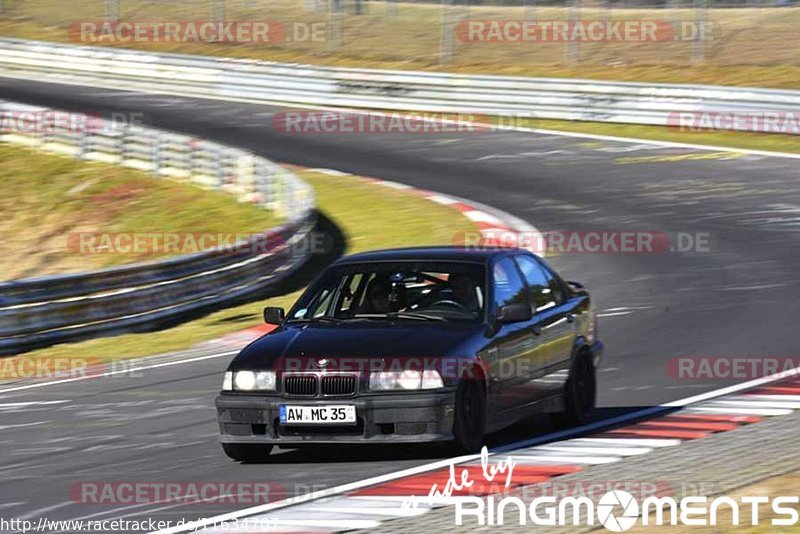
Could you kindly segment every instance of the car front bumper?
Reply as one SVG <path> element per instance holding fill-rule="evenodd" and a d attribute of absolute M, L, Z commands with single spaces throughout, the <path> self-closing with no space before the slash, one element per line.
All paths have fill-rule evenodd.
<path fill-rule="evenodd" d="M 220 394 L 216 400 L 221 443 L 252 443 L 286 445 L 334 443 L 427 442 L 452 439 L 455 390 L 446 390 L 433 393 L 396 394 L 392 393 L 351 398 L 293 399 L 276 396 L 229 394 Z M 280 425 L 278 419 L 279 407 L 283 404 L 295 406 L 352 405 L 356 407 L 357 424 L 353 425 L 316 425 L 290 426 Z"/>

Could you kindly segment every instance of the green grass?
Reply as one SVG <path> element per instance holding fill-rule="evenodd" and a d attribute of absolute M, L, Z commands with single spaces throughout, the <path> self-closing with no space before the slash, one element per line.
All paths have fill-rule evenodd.
<path fill-rule="evenodd" d="M 230 194 L 202 189 L 192 185 L 155 177 L 143 172 L 107 164 L 83 162 L 62 156 L 45 154 L 9 144 L 0 144 L 0 232 L 4 237 L 4 253 L 0 255 L 0 270 L 3 280 L 87 270 L 156 259 L 172 253 L 162 247 L 147 251 L 93 253 L 85 247 L 82 253 L 76 238 L 79 233 L 203 233 L 260 232 L 277 225 L 280 221 L 271 213 L 250 204 L 238 203 Z"/>
<path fill-rule="evenodd" d="M 124 43 L 120 46 L 146 50 L 332 65 L 536 76 L 569 77 L 654 82 L 699 83 L 796 89 L 800 86 L 800 42 L 797 38 L 797 28 L 800 24 L 800 8 L 711 9 L 707 12 L 714 29 L 705 61 L 692 62 L 693 42 L 687 41 L 581 43 L 579 64 L 570 64 L 566 59 L 564 42 L 496 43 L 474 43 L 456 39 L 454 59 L 445 65 L 440 61 L 441 21 L 465 18 L 485 20 L 522 20 L 526 13 L 519 7 L 473 6 L 469 12 L 460 7 L 443 13 L 441 5 L 398 3 L 395 17 L 386 17 L 384 3 L 370 3 L 368 14 L 342 17 L 342 45 L 336 49 L 329 38 L 330 22 L 328 11 L 304 11 L 300 0 L 225 0 L 227 21 L 268 21 L 290 27 L 296 22 L 326 24 L 320 41 L 298 39 L 268 43 Z M 6 15 L 0 17 L 0 35 L 75 43 L 67 30 L 73 21 L 101 21 L 105 12 L 105 0 L 6 0 Z M 186 0 L 172 3 L 143 0 L 119 0 L 121 18 L 130 21 L 152 21 L 209 20 L 209 0 Z M 615 21 L 639 19 L 679 22 L 695 21 L 693 9 L 613 9 L 609 16 Z M 540 20 L 566 20 L 568 9 L 557 7 L 539 7 L 534 15 Z M 586 21 L 606 18 L 609 13 L 586 1 L 578 16 Z"/>
<path fill-rule="evenodd" d="M 315 188 L 319 207 L 347 236 L 347 253 L 383 248 L 418 245 L 451 244 L 456 233 L 476 231 L 474 225 L 456 210 L 431 202 L 413 193 L 387 188 L 350 177 L 330 176 L 310 171 L 298 171 L 299 175 Z M 27 353 L 24 358 L 69 358 L 77 355 L 94 360 L 108 360 L 141 356 L 188 348 L 197 343 L 260 324 L 263 307 L 267 305 L 289 307 L 300 296 L 298 292 L 251 303 L 220 311 L 166 330 L 150 333 L 125 335 L 60 345 Z"/>

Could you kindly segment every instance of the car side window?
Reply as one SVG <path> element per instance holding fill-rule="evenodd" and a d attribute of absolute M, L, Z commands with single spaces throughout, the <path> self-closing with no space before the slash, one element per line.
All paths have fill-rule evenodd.
<path fill-rule="evenodd" d="M 526 288 L 520 276 L 515 264 L 511 258 L 506 258 L 495 263 L 493 270 L 493 313 L 496 313 L 499 308 L 506 305 L 515 304 L 528 304 L 528 298 L 526 292 Z"/>
<path fill-rule="evenodd" d="M 536 260 L 527 256 L 522 255 L 514 257 L 517 263 L 524 276 L 529 288 L 531 301 L 534 303 L 536 311 L 546 310 L 559 304 L 563 303 L 563 291 L 554 292 L 553 285 L 558 285 L 556 280 L 548 273 L 546 272 Z"/>
<path fill-rule="evenodd" d="M 551 294 L 556 305 L 561 305 L 567 300 L 567 296 L 564 283 L 551 271 L 545 263 L 537 262 L 544 273 L 548 281 L 548 284 L 551 290 Z"/>

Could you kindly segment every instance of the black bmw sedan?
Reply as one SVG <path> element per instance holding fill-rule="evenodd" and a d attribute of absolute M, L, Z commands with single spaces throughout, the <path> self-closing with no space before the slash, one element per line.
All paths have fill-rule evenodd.
<path fill-rule="evenodd" d="M 579 283 L 563 281 L 541 258 L 521 249 L 436 247 L 397 249 L 362 253 L 340 259 L 318 276 L 287 314 L 280 308 L 265 308 L 265 320 L 278 327 L 246 347 L 230 363 L 216 402 L 223 449 L 232 460 L 255 461 L 267 456 L 273 446 L 294 447 L 304 444 L 453 441 L 462 452 L 479 450 L 486 436 L 535 413 L 550 413 L 559 424 L 580 424 L 590 417 L 596 399 L 596 368 L 602 353 L 593 306 L 588 292 Z"/>

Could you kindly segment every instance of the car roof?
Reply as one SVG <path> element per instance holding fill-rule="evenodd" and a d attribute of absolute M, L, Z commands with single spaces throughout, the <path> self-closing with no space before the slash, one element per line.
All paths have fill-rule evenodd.
<path fill-rule="evenodd" d="M 522 249 L 497 247 L 490 247 L 482 246 L 473 248 L 461 246 L 434 246 L 432 247 L 413 247 L 378 250 L 359 253 L 340 258 L 333 265 L 387 261 L 461 261 L 483 263 L 494 257 L 503 256 L 513 253 L 527 252 Z"/>

